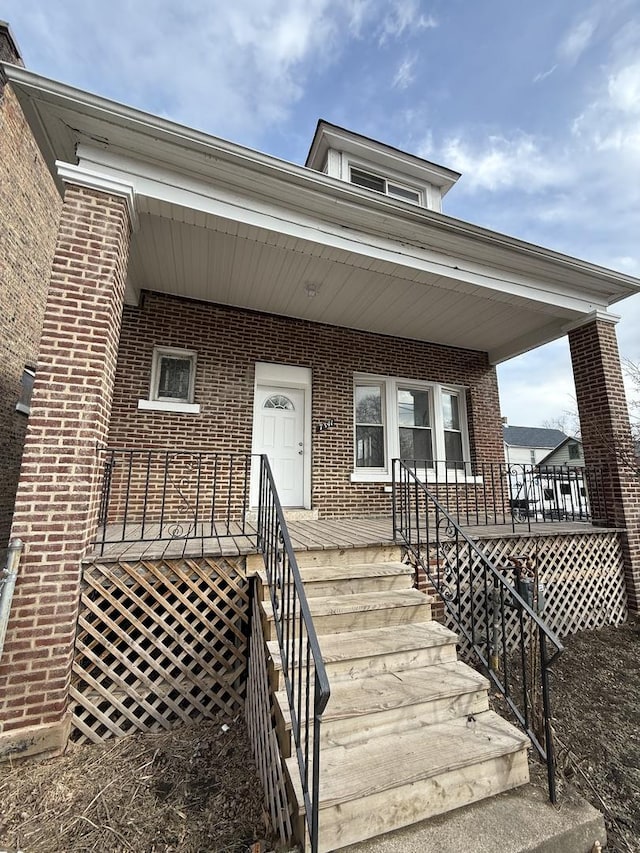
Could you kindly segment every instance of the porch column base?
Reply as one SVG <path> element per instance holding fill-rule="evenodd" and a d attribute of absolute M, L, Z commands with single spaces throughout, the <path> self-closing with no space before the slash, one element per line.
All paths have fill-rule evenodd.
<path fill-rule="evenodd" d="M 53 723 L 29 726 L 0 733 L 0 762 L 25 758 L 36 755 L 54 757 L 62 754 L 66 748 L 68 742 L 71 726 L 71 713 L 67 712 L 61 720 Z"/>

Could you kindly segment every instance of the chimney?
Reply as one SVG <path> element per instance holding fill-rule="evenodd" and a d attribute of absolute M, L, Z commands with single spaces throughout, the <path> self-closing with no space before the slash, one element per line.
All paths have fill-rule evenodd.
<path fill-rule="evenodd" d="M 20 51 L 8 23 L 0 20 L 0 62 L 6 62 L 24 67 L 24 63 L 21 56 Z"/>

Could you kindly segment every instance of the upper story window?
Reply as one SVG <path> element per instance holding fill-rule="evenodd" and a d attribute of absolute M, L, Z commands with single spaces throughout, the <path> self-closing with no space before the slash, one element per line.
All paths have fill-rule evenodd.
<path fill-rule="evenodd" d="M 570 460 L 576 460 L 580 458 L 580 450 L 579 446 L 577 442 L 570 442 L 568 445 L 568 456 Z"/>
<path fill-rule="evenodd" d="M 350 169 L 350 177 L 351 183 L 376 191 L 401 200 L 410 202 L 418 205 L 422 203 L 422 196 L 419 191 L 410 187 L 375 174 L 352 166 Z"/>

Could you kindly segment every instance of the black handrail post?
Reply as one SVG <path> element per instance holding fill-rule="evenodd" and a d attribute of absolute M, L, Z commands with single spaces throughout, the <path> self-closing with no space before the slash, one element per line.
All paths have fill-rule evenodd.
<path fill-rule="evenodd" d="M 404 461 L 399 459 L 397 479 L 407 481 L 407 503 L 415 500 L 415 506 L 407 507 L 407 524 L 394 528 L 416 565 L 416 571 L 423 570 L 455 622 L 462 641 L 466 641 L 479 659 L 490 680 L 502 695 L 514 718 L 527 734 L 538 753 L 547 763 L 550 800 L 555 803 L 556 796 L 551 709 L 548 678 L 550 666 L 563 650 L 562 644 L 534 610 L 475 541 L 469 538 L 439 500 Z M 515 619 L 518 630 L 518 640 L 513 659 L 514 665 L 520 664 L 521 691 L 511 690 L 509 676 L 510 663 L 507 642 L 507 619 Z M 419 496 L 424 500 L 427 519 L 427 543 L 429 539 L 428 514 L 433 510 L 435 545 L 428 545 L 425 557 L 421 552 Z M 544 747 L 534 728 L 535 706 L 541 691 L 545 732 Z M 536 672 L 535 657 L 531 651 L 531 678 L 529 678 L 526 647 L 535 645 L 536 631 L 539 638 L 541 661 L 540 673 Z M 468 583 L 470 626 L 463 616 L 461 575 L 464 571 Z M 492 581 L 494 589 L 491 599 L 494 608 L 499 601 L 500 609 L 499 620 L 493 613 L 494 629 L 493 636 L 488 631 L 490 588 Z M 494 658 L 498 645 L 498 625 L 502 636 L 502 676 Z M 476 632 L 476 608 L 484 607 L 484 614 L 478 613 L 481 629 Z M 548 656 L 547 642 L 552 642 L 556 649 L 554 655 Z M 411 523 L 415 513 L 418 530 L 412 535 Z M 447 573 L 443 583 L 440 568 L 441 560 Z M 434 573 L 430 555 L 434 549 L 436 568 Z M 473 598 L 475 591 L 482 597 L 477 603 Z M 413 489 L 408 485 L 411 478 Z M 444 530 L 445 540 L 440 535 Z"/>
<path fill-rule="evenodd" d="M 321 718 L 330 696 L 330 687 L 319 644 L 297 562 L 267 456 L 263 454 L 260 458 L 260 497 L 258 509 L 258 547 L 265 563 L 282 665 L 282 673 L 288 701 L 304 803 L 305 820 L 311 843 L 312 853 L 317 853 L 319 836 L 320 736 Z M 315 674 L 312 716 L 310 709 L 310 676 L 309 671 L 312 666 Z M 312 766 L 310 768 L 308 740 L 312 726 L 314 734 Z M 306 635 L 306 655 L 302 654 L 303 631 Z M 296 643 L 296 622 L 299 623 Z M 306 694 L 303 698 L 303 677 Z M 287 617 L 294 623 L 289 627 Z"/>
<path fill-rule="evenodd" d="M 555 805 L 557 800 L 555 773 L 555 755 L 553 739 L 549 684 L 549 667 L 546 644 L 546 636 L 541 626 L 538 627 L 539 635 L 540 655 L 543 707 L 545 734 L 545 744 L 549 793 L 551 803 Z"/>

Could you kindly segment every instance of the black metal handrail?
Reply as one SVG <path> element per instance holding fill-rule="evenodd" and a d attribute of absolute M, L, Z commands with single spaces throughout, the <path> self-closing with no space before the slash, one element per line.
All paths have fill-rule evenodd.
<path fill-rule="evenodd" d="M 543 465 L 505 462 L 418 460 L 407 460 L 421 472 L 432 493 L 458 522 L 467 526 L 510 525 L 513 532 L 526 528 L 529 533 L 534 525 L 567 522 L 594 522 L 603 523 L 607 516 L 606 503 L 606 469 L 602 467 L 570 465 Z"/>
<path fill-rule="evenodd" d="M 393 463 L 393 523 L 394 539 L 402 541 L 413 559 L 417 574 L 422 570 L 440 596 L 458 631 L 481 664 L 517 722 L 527 734 L 539 755 L 546 762 L 550 800 L 556 803 L 555 769 L 549 686 L 550 667 L 563 650 L 562 644 L 525 599 L 519 594 L 506 577 L 471 538 L 465 534 L 450 513 L 432 493 L 421 477 L 422 469 L 414 464 L 396 459 Z M 548 645 L 555 647 L 550 653 Z M 537 589 L 532 600 L 536 601 Z"/>
<path fill-rule="evenodd" d="M 98 513 L 98 526 L 95 543 L 103 553 L 108 544 L 180 540 L 234 538 L 255 533 L 247 522 L 251 466 L 253 455 L 244 453 L 227 453 L 171 448 L 109 448 L 101 451 L 102 471 L 102 488 Z"/>
<path fill-rule="evenodd" d="M 305 819 L 313 853 L 318 849 L 319 786 L 320 760 L 320 731 L 322 714 L 330 697 L 329 683 L 295 555 L 267 456 L 262 454 L 260 461 L 260 492 L 257 525 L 258 531 L 258 549 L 263 555 L 281 660 L 282 672 L 287 694 L 296 755 L 299 769 L 305 809 Z"/>

